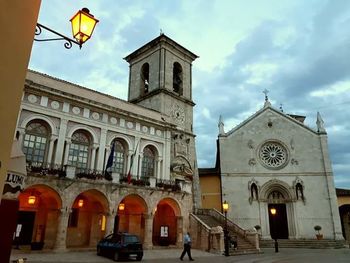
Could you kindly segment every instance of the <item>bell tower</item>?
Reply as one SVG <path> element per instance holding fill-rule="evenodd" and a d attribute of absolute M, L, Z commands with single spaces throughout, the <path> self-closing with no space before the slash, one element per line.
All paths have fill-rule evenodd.
<path fill-rule="evenodd" d="M 193 53 L 163 34 L 162 34 L 124 58 L 129 64 L 130 69 L 129 74 L 129 78 L 128 101 L 135 104 L 157 111 L 171 117 L 171 122 L 176 126 L 171 131 L 170 164 L 170 173 L 171 179 L 180 182 L 191 182 L 193 193 L 193 209 L 201 207 L 201 198 L 196 157 L 195 136 L 193 133 L 193 108 L 195 104 L 192 100 L 192 63 L 198 56 Z"/>
<path fill-rule="evenodd" d="M 192 133 L 193 112 L 193 108 L 195 104 L 192 100 L 192 63 L 198 56 L 177 43 L 162 33 L 161 35 L 151 41 L 124 58 L 130 64 L 129 80 L 128 101 L 160 112 L 172 117 L 173 121 L 177 125 L 179 129 Z"/>

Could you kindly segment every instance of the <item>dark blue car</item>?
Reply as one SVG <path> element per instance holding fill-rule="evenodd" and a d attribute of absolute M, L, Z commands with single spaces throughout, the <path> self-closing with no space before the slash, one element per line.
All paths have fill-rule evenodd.
<path fill-rule="evenodd" d="M 120 259 L 125 258 L 136 257 L 136 260 L 141 261 L 143 256 L 143 248 L 139 238 L 137 235 L 126 233 L 119 233 L 117 234 L 113 234 L 109 235 L 98 242 L 97 247 L 97 255 L 104 255 L 112 258 L 116 261 Z"/>

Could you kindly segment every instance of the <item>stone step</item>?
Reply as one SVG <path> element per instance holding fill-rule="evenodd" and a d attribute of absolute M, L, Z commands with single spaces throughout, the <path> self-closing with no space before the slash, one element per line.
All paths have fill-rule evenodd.
<path fill-rule="evenodd" d="M 229 255 L 232 256 L 244 255 L 249 254 L 257 254 L 262 253 L 262 252 L 256 249 L 252 249 L 238 250 L 234 250 L 230 249 L 229 251 Z"/>
<path fill-rule="evenodd" d="M 345 246 L 345 241 L 337 240 L 312 240 L 314 239 L 306 240 L 286 240 L 280 239 L 282 240 L 278 240 L 278 246 L 282 248 L 344 248 Z M 263 248 L 272 248 L 276 245 L 275 244 L 274 240 L 261 240 L 260 243 L 260 247 Z"/>

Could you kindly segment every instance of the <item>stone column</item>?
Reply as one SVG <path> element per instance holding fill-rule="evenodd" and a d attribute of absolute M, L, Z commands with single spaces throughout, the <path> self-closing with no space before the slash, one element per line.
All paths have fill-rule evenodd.
<path fill-rule="evenodd" d="M 95 143 L 91 148 L 92 151 L 91 152 L 90 167 L 91 170 L 94 170 L 95 168 L 95 162 L 96 154 L 97 146 Z"/>
<path fill-rule="evenodd" d="M 113 208 L 112 212 L 107 214 L 106 217 L 106 235 L 112 234 L 114 230 L 114 225 L 116 213 L 116 210 L 115 212 Z"/>
<path fill-rule="evenodd" d="M 160 179 L 161 177 L 162 179 L 161 172 L 161 167 L 162 157 L 158 157 L 156 163 L 157 161 L 157 169 L 156 178 Z"/>
<path fill-rule="evenodd" d="M 177 238 L 176 243 L 177 247 L 181 248 L 182 247 L 183 239 L 182 241 L 183 237 L 183 218 L 182 216 L 178 216 L 177 219 Z"/>
<path fill-rule="evenodd" d="M 152 242 L 153 226 L 153 216 L 149 214 L 144 214 L 145 222 L 144 245 L 143 243 L 144 248 L 148 249 L 152 248 L 153 244 Z"/>
<path fill-rule="evenodd" d="M 66 250 L 66 246 L 67 230 L 68 224 L 69 214 L 71 211 L 72 210 L 65 208 L 67 209 L 61 209 L 60 214 L 58 218 L 58 225 L 57 230 L 56 241 L 54 246 L 54 250 Z"/>
<path fill-rule="evenodd" d="M 263 202 L 260 202 L 259 204 L 261 223 L 261 231 L 262 235 L 261 239 L 264 240 L 269 240 L 271 239 L 269 221 L 268 211 L 268 207 L 267 203 Z"/>
<path fill-rule="evenodd" d="M 96 167 L 97 170 L 101 171 L 103 170 L 105 166 L 103 166 L 104 162 L 104 158 L 105 148 L 107 136 L 107 129 L 105 129 L 101 128 L 101 135 L 99 145 L 99 150 Z"/>
<path fill-rule="evenodd" d="M 54 163 L 57 164 L 61 164 L 64 156 L 64 151 L 63 153 L 66 136 L 68 120 L 66 119 L 61 119 L 61 121 L 59 127 L 59 132 L 57 145 L 55 158 Z M 64 161 L 63 164 L 65 164 Z"/>
<path fill-rule="evenodd" d="M 71 142 L 70 138 L 69 140 L 68 138 L 66 141 L 66 147 L 64 155 L 64 159 L 63 164 L 66 165 L 68 164 L 68 160 L 69 150 Z"/>
<path fill-rule="evenodd" d="M 47 163 L 50 164 L 52 163 L 52 159 L 53 151 L 54 143 L 57 138 L 56 136 L 51 136 L 49 145 L 48 152 Z"/>

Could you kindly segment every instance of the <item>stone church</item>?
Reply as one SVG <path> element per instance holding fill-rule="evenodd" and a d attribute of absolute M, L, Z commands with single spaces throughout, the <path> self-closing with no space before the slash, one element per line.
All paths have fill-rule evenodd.
<path fill-rule="evenodd" d="M 305 116 L 287 114 L 272 107 L 266 95 L 264 107 L 232 129 L 224 131 L 224 122 L 221 116 L 218 125 L 219 131 L 217 143 L 217 163 L 215 168 L 199 170 L 202 189 L 202 202 L 204 207 L 215 207 L 220 211 L 222 202 L 226 201 L 230 206 L 227 217 L 244 229 L 250 229 L 256 226 L 260 235 L 261 240 L 282 239 L 297 240 L 308 240 L 315 239 L 318 232 L 313 228 L 317 225 L 321 227 L 320 233 L 324 239 L 333 240 L 343 240 L 332 168 L 328 150 L 327 135 L 321 115 L 317 112 L 317 129 L 312 129 L 304 124 Z"/>
<path fill-rule="evenodd" d="M 22 246 L 28 245 L 37 246 L 33 249 L 58 249 L 95 247 L 98 240 L 109 233 L 117 231 L 126 231 L 140 235 L 145 248 L 161 245 L 181 246 L 183 232 L 189 229 L 189 215 L 200 203 L 198 170 L 196 160 L 195 136 L 193 132 L 193 108 L 195 104 L 192 97 L 192 63 L 197 56 L 165 35 L 162 34 L 124 58 L 129 64 L 130 76 L 127 102 L 123 100 L 41 73 L 28 70 L 15 136 L 25 155 L 27 175 L 25 179 L 25 186 L 19 197 L 19 213 L 17 224 L 16 243 Z M 4 199 L 12 191 L 9 183 L 5 188 Z"/>

